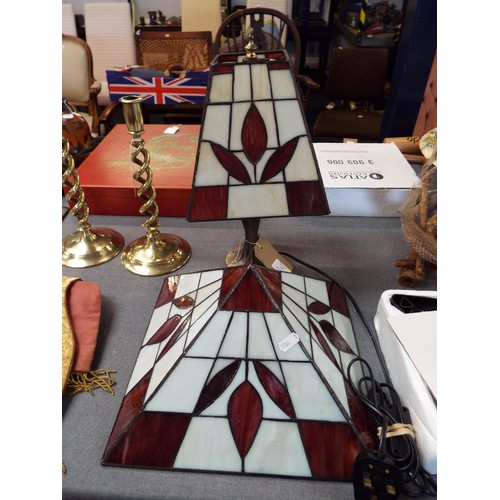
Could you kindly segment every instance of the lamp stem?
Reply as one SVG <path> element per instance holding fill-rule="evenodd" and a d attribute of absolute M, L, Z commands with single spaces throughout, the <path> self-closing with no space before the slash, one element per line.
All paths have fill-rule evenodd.
<path fill-rule="evenodd" d="M 226 265 L 229 267 L 252 264 L 257 263 L 254 253 L 254 247 L 259 239 L 259 234 L 260 218 L 246 218 L 241 219 L 244 229 L 244 240 L 242 245 L 235 249 L 230 250 L 227 254 L 225 260 Z"/>
<path fill-rule="evenodd" d="M 243 246 L 243 259 L 246 264 L 250 264 L 256 261 L 254 254 L 254 247 L 259 239 L 259 234 L 260 218 L 252 218 L 250 219 L 242 219 L 242 223 L 244 228 L 245 234 L 245 240 Z"/>

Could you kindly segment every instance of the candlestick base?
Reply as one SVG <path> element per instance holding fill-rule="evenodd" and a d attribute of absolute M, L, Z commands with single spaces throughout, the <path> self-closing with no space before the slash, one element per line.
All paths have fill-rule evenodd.
<path fill-rule="evenodd" d="M 79 228 L 74 232 L 63 239 L 62 250 L 62 262 L 65 267 L 82 268 L 94 266 L 108 261 L 120 253 L 124 245 L 124 239 L 121 234 L 109 228 L 94 228 L 87 224 Z"/>
<path fill-rule="evenodd" d="M 191 249 L 188 243 L 182 238 L 178 236 L 167 234 L 156 232 L 137 239 L 128 245 L 124 250 L 121 257 L 122 265 L 129 271 L 142 276 L 158 276 L 172 272 L 183 266 L 191 258 Z"/>

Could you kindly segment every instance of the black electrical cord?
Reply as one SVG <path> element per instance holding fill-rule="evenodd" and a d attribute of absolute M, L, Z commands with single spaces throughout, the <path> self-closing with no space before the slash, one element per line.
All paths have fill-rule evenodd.
<path fill-rule="evenodd" d="M 435 480 L 422 466 L 415 438 L 408 434 L 404 434 L 387 439 L 386 435 L 389 426 L 399 423 L 407 424 L 411 423 L 408 411 L 402 406 L 399 396 L 390 381 L 390 376 L 377 338 L 352 295 L 343 285 L 321 270 L 310 264 L 288 253 L 279 252 L 283 255 L 314 271 L 341 288 L 349 300 L 366 329 L 374 345 L 381 366 L 384 373 L 385 383 L 378 382 L 374 376 L 372 369 L 367 361 L 359 357 L 355 357 L 349 364 L 347 368 L 347 377 L 354 391 L 369 409 L 380 433 L 379 447 L 376 453 L 377 458 L 381 460 L 389 458 L 401 472 L 404 492 L 409 496 L 418 497 L 424 494 L 431 496 L 437 496 L 437 484 Z M 357 363 L 362 364 L 364 376 L 355 384 L 351 376 L 351 369 Z"/>

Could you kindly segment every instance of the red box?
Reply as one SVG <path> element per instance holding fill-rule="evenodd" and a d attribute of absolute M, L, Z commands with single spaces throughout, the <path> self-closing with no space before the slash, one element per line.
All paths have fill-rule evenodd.
<path fill-rule="evenodd" d="M 90 214 L 121 215 L 141 215 L 139 209 L 145 202 L 137 197 L 137 191 L 142 185 L 132 177 L 139 167 L 130 160 L 130 143 L 131 137 L 125 124 L 118 124 L 108 133 L 95 149 L 82 163 L 77 170 Z M 150 154 L 150 167 L 153 175 L 152 184 L 156 191 L 156 199 L 160 216 L 186 217 L 189 203 L 200 129 L 200 125 L 181 125 L 176 134 L 164 134 L 169 125 L 144 125 L 144 147 Z"/>

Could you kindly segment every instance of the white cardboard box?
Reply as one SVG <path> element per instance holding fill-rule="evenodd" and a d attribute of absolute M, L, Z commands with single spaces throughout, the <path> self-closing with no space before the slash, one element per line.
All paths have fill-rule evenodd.
<path fill-rule="evenodd" d="M 314 148 L 328 200 L 332 216 L 399 217 L 399 209 L 406 201 L 412 187 L 420 185 L 420 180 L 411 166 L 394 143 L 315 143 Z"/>
<path fill-rule="evenodd" d="M 416 441 L 423 467 L 431 474 L 437 474 L 437 312 L 403 313 L 389 302 L 394 294 L 403 294 L 407 296 L 423 296 L 437 299 L 437 291 L 387 290 L 381 294 L 374 320 L 378 339 L 393 385 L 399 396 L 403 405 L 408 408 L 416 435 Z"/>

